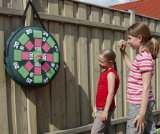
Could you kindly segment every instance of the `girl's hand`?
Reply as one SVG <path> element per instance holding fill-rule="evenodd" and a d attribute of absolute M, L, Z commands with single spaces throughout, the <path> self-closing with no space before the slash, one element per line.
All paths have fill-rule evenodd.
<path fill-rule="evenodd" d="M 92 116 L 95 120 L 96 116 L 96 112 L 94 110 L 92 113 Z"/>
<path fill-rule="evenodd" d="M 94 106 L 92 114 L 92 116 L 95 120 L 96 116 L 97 110 L 96 106 Z"/>
<path fill-rule="evenodd" d="M 127 42 L 125 40 L 121 40 L 120 45 L 120 51 L 123 53 L 125 50 Z"/>
<path fill-rule="evenodd" d="M 108 118 L 108 112 L 103 111 L 100 117 L 100 118 L 102 121 L 106 121 Z"/>
<path fill-rule="evenodd" d="M 137 132 L 142 133 L 144 132 L 145 126 L 145 116 L 138 114 L 140 115 L 137 115 L 134 121 L 134 123 L 136 127 Z"/>

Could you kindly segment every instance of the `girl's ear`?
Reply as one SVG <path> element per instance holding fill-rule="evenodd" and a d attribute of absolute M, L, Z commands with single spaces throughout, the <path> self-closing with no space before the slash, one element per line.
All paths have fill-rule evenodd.
<path fill-rule="evenodd" d="M 143 40 L 143 39 L 142 35 L 138 35 L 138 38 L 140 42 Z"/>

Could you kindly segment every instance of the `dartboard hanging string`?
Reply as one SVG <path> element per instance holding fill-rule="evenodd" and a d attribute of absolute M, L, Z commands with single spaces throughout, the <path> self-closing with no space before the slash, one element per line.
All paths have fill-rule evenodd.
<path fill-rule="evenodd" d="M 59 69 L 60 65 L 60 54 L 58 45 L 54 37 L 47 31 L 46 31 L 41 19 L 40 18 L 34 6 L 30 0 L 28 0 L 27 4 L 22 17 L 22 23 L 21 21 L 22 26 L 12 33 L 11 35 L 6 42 L 4 53 L 4 61 L 6 70 L 9 76 L 18 84 L 22 86 L 31 87 L 40 87 L 45 85 L 49 83 L 56 75 Z M 31 8 L 33 15 L 35 15 L 37 19 L 40 23 L 42 27 L 28 26 L 24 26 L 24 24 L 29 6 L 32 6 L 29 8 Z"/>
<path fill-rule="evenodd" d="M 30 0 L 28 0 L 26 7 L 23 14 L 22 19 L 21 26 L 25 27 L 24 26 L 24 23 L 26 18 L 26 14 L 28 10 L 29 6 L 29 4 L 32 8 L 33 13 L 36 15 L 43 29 L 46 31 L 46 29 L 42 21 L 42 20 L 39 15 L 33 4 Z M 4 52 L 4 56 L 8 55 L 6 54 L 8 51 L 8 49 L 6 53 L 6 49 L 7 49 L 5 45 Z M 6 65 L 5 61 L 4 62 Z"/>
<path fill-rule="evenodd" d="M 35 14 L 39 21 L 43 29 L 46 30 L 46 29 L 42 21 L 42 20 L 39 15 L 36 9 L 33 4 L 30 0 L 28 0 L 27 4 L 22 17 L 22 21 L 21 25 L 24 26 L 24 23 L 26 18 L 26 14 L 30 4 L 31 8 L 32 6 L 32 10 L 34 14 Z"/>

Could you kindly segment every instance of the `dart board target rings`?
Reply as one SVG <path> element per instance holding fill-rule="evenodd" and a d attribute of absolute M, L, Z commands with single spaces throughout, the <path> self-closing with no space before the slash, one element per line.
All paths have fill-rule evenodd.
<path fill-rule="evenodd" d="M 32 87 L 39 87 L 45 85 L 51 81 L 54 78 L 58 71 L 60 66 L 60 56 L 58 44 L 53 36 L 42 28 L 38 27 L 27 26 L 19 29 L 16 31 L 14 33 L 7 41 L 5 50 L 4 55 L 4 60 L 6 67 L 6 69 L 8 73 L 14 81 L 23 86 Z"/>

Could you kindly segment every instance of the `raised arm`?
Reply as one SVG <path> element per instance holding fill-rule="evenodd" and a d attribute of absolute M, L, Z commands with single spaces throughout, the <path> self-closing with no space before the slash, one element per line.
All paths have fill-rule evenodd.
<path fill-rule="evenodd" d="M 125 61 L 126 64 L 129 69 L 131 68 L 132 62 L 127 54 L 125 50 L 126 46 L 126 41 L 122 40 L 120 45 L 120 49 L 122 56 Z"/>

